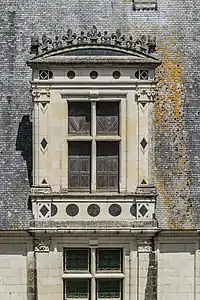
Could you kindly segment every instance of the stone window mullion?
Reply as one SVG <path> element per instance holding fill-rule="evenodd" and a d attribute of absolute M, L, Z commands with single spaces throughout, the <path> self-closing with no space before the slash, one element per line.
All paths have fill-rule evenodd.
<path fill-rule="evenodd" d="M 96 248 L 91 248 L 91 273 L 92 277 L 91 282 L 91 300 L 96 300 L 96 281 L 95 277 L 96 269 Z"/>
<path fill-rule="evenodd" d="M 91 192 L 94 193 L 96 192 L 96 139 L 95 141 L 96 133 L 96 103 L 97 102 L 93 101 L 91 103 L 91 135 L 93 139 L 92 138 L 92 143 L 91 148 L 92 146 L 91 157 Z"/>
<path fill-rule="evenodd" d="M 120 192 L 125 192 L 127 187 L 127 162 L 126 135 L 127 126 L 126 125 L 127 114 L 126 109 L 126 100 L 125 102 L 123 98 L 120 103 L 120 110 L 119 114 L 120 116 L 120 134 L 119 132 L 121 139 L 120 143 L 119 160 L 120 164 L 119 165 L 119 171 L 120 169 L 119 176 L 119 186 Z"/>

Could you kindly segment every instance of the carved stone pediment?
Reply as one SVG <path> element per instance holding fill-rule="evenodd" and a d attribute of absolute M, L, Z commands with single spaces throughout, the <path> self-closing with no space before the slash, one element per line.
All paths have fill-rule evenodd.
<path fill-rule="evenodd" d="M 34 55 L 28 62 L 28 66 L 34 63 L 77 63 L 87 63 L 92 61 L 98 63 L 105 63 L 109 61 L 113 62 L 116 61 L 119 63 L 138 63 L 153 63 L 157 64 L 160 62 L 156 56 L 156 41 L 155 37 L 142 35 L 138 37 L 133 37 L 132 35 L 126 36 L 119 30 L 113 33 L 109 33 L 108 31 L 101 32 L 94 26 L 86 32 L 82 31 L 79 33 L 73 33 L 71 29 L 67 30 L 66 34 L 61 35 L 54 38 L 43 35 L 40 40 L 36 35 L 31 38 L 31 48 L 30 53 Z"/>

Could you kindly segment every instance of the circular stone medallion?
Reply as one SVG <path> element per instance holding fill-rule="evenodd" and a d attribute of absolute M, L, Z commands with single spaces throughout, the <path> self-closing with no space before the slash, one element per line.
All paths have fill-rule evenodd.
<path fill-rule="evenodd" d="M 92 204 L 88 206 L 87 211 L 90 216 L 95 217 L 99 215 L 100 211 L 100 207 L 96 204 Z"/>
<path fill-rule="evenodd" d="M 98 73 L 95 71 L 91 71 L 90 74 L 91 79 L 96 79 L 98 77 Z"/>
<path fill-rule="evenodd" d="M 70 204 L 66 207 L 66 211 L 67 215 L 71 216 L 72 217 L 76 216 L 79 212 L 79 209 L 77 205 L 75 204 Z"/>
<path fill-rule="evenodd" d="M 114 79 L 119 79 L 121 77 L 121 73 L 118 71 L 114 71 L 112 75 Z"/>
<path fill-rule="evenodd" d="M 56 205 L 55 204 L 51 204 L 51 217 L 52 217 L 56 215 L 58 210 Z"/>
<path fill-rule="evenodd" d="M 109 211 L 110 215 L 115 217 L 120 215 L 122 210 L 120 205 L 118 204 L 113 204 L 109 207 Z"/>
<path fill-rule="evenodd" d="M 136 204 L 133 204 L 130 209 L 130 212 L 132 216 L 136 217 Z"/>
<path fill-rule="evenodd" d="M 67 76 L 69 79 L 74 79 L 75 77 L 75 72 L 73 71 L 68 71 Z"/>

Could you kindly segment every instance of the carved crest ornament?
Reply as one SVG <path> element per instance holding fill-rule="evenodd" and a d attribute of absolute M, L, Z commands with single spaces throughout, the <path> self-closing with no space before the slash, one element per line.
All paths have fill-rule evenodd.
<path fill-rule="evenodd" d="M 117 29 L 116 32 L 112 33 L 111 34 L 107 31 L 100 32 L 96 26 L 92 26 L 91 30 L 87 31 L 88 32 L 82 31 L 79 34 L 75 33 L 70 29 L 67 30 L 66 34 L 60 36 L 56 35 L 55 38 L 51 38 L 44 34 L 42 35 L 41 39 L 35 35 L 31 37 L 31 47 L 30 54 L 40 55 L 44 54 L 48 52 L 58 50 L 64 48 L 70 48 L 89 45 L 92 46 L 104 46 L 117 47 L 125 50 L 134 51 L 139 51 L 150 55 L 156 53 L 156 38 L 151 36 L 141 35 L 135 39 L 131 34 L 127 37 L 121 33 L 121 30 Z"/>

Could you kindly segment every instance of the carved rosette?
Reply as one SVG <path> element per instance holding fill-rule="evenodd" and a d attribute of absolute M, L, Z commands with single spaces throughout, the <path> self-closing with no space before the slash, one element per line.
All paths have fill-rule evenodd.
<path fill-rule="evenodd" d="M 49 252 L 50 245 L 50 241 L 48 240 L 40 240 L 36 239 L 35 241 L 34 239 L 34 251 L 37 252 Z"/>

